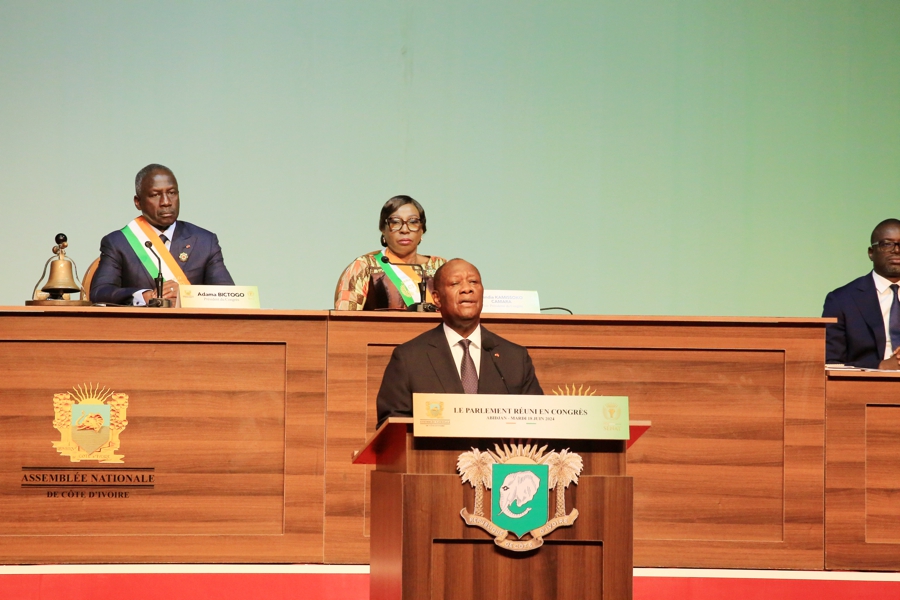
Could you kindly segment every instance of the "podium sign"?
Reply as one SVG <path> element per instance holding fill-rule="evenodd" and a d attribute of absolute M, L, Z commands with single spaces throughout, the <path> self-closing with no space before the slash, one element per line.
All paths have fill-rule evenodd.
<path fill-rule="evenodd" d="M 624 396 L 538 396 L 471 394 L 431 394 L 415 393 L 413 397 L 413 432 L 416 437 L 500 438 L 533 439 L 629 440 L 628 398 Z"/>

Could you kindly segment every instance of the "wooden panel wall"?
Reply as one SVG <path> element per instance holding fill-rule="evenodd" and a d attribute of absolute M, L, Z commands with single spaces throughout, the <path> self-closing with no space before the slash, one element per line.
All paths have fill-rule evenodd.
<path fill-rule="evenodd" d="M 326 315 L 297 313 L 277 315 L 119 309 L 16 310 L 0 314 L 0 359 L 6 370 L 0 386 L 0 437 L 8 447 L 0 464 L 0 559 L 3 563 L 70 562 L 323 562 L 322 543 Z M 128 395 L 127 425 L 120 437 L 122 464 L 102 464 L 94 460 L 73 462 L 51 446 L 61 436 L 54 426 L 54 395 L 87 385 L 99 386 Z M 126 474 L 152 475 L 152 485 L 129 487 L 90 484 L 95 476 L 120 477 Z M 55 475 L 74 477 L 76 484 L 59 485 Z"/>
<path fill-rule="evenodd" d="M 826 428 L 826 568 L 842 570 L 900 570 L 900 474 L 900 374 L 830 371 L 827 384 Z"/>
<path fill-rule="evenodd" d="M 0 562 L 208 562 L 369 563 L 368 469 L 350 464 L 351 451 L 361 448 L 376 423 L 375 396 L 391 348 L 438 324 L 437 316 L 375 313 L 360 314 L 287 311 L 153 311 L 137 309 L 21 309 L 0 309 L 0 356 L 8 370 L 0 386 L 0 432 L 7 446 L 0 467 Z M 587 317 L 490 317 L 484 322 L 491 330 L 531 349 L 539 378 L 547 392 L 576 384 L 601 394 L 628 394 L 632 399 L 632 418 L 653 420 L 653 428 L 629 451 L 628 474 L 635 476 L 635 566 L 664 566 L 820 569 L 824 566 L 824 327 L 820 320 Z M 123 468 L 152 467 L 158 478 L 153 490 L 138 490 L 124 503 L 78 497 L 54 504 L 44 491 L 22 488 L 23 467 L 74 466 L 53 449 L 52 395 L 90 382 L 129 394 L 128 425 L 122 437 Z M 885 520 L 893 516 L 888 502 L 872 508 Z M 893 450 L 884 444 L 871 452 L 885 458 Z M 889 429 L 870 433 L 890 440 Z"/>
<path fill-rule="evenodd" d="M 542 380 L 585 385 L 597 394 L 629 396 L 631 418 L 653 421 L 651 429 L 627 454 L 627 473 L 635 478 L 635 539 L 642 540 L 753 542 L 783 542 L 785 446 L 784 351 L 766 351 L 683 349 L 537 349 L 531 353 L 540 367 Z"/>
<path fill-rule="evenodd" d="M 635 477 L 635 566 L 823 569 L 824 563 L 824 328 L 818 320 L 730 319 L 668 319 L 549 317 L 530 318 L 493 316 L 485 318 L 487 328 L 529 348 L 545 393 L 583 385 L 599 394 L 631 396 L 631 418 L 653 420 L 653 428 L 629 451 L 628 474 Z M 383 369 L 394 346 L 437 324 L 435 317 L 378 314 L 354 315 L 332 313 L 329 328 L 329 373 L 328 469 L 326 475 L 326 559 L 330 562 L 367 562 L 367 468 L 338 464 L 374 430 L 375 400 Z"/>
<path fill-rule="evenodd" d="M 364 446 L 367 438 L 374 432 L 377 419 L 375 400 L 383 371 L 393 347 L 410 339 L 439 323 L 439 317 L 431 315 L 384 313 L 375 315 L 332 312 L 329 322 L 328 339 L 328 406 L 325 493 L 325 560 L 330 563 L 369 564 L 369 533 L 368 504 L 371 467 L 350 464 L 352 453 Z"/>

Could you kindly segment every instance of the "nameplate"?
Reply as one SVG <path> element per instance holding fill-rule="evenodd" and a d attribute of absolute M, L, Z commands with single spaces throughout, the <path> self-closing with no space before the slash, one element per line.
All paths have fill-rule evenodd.
<path fill-rule="evenodd" d="M 415 393 L 413 397 L 413 434 L 418 437 L 458 437 L 538 439 L 629 440 L 628 396 L 555 396 L 466 394 L 429 394 Z"/>
<path fill-rule="evenodd" d="M 260 304 L 257 286 L 224 286 L 202 285 L 180 285 L 179 290 L 179 296 L 181 307 L 186 308 L 219 308 L 242 309 L 260 309 Z"/>
<path fill-rule="evenodd" d="M 513 313 L 540 314 L 540 305 L 537 291 L 501 290 L 485 290 L 483 296 L 483 313 Z"/>

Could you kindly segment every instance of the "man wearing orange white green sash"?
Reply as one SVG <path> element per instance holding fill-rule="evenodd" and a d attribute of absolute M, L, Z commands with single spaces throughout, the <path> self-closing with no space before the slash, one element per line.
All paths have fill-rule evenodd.
<path fill-rule="evenodd" d="M 144 244 L 149 241 L 158 255 L 162 258 L 163 298 L 177 298 L 179 285 L 187 284 L 204 285 L 235 285 L 224 263 L 216 234 L 178 219 L 180 205 L 177 181 L 172 171 L 163 165 L 151 164 L 142 169 L 136 175 L 134 205 L 142 214 L 121 229 L 108 234 L 101 241 L 101 259 L 91 284 L 90 297 L 92 302 L 101 303 L 142 306 L 157 296 L 155 280 L 159 271 L 158 260 Z"/>

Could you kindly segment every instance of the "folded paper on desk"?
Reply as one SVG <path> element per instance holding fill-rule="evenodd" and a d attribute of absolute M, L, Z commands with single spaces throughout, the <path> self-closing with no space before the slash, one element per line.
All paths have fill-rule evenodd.
<path fill-rule="evenodd" d="M 483 313 L 515 313 L 536 314 L 540 314 L 540 305 L 537 291 L 503 290 L 484 290 Z"/>

